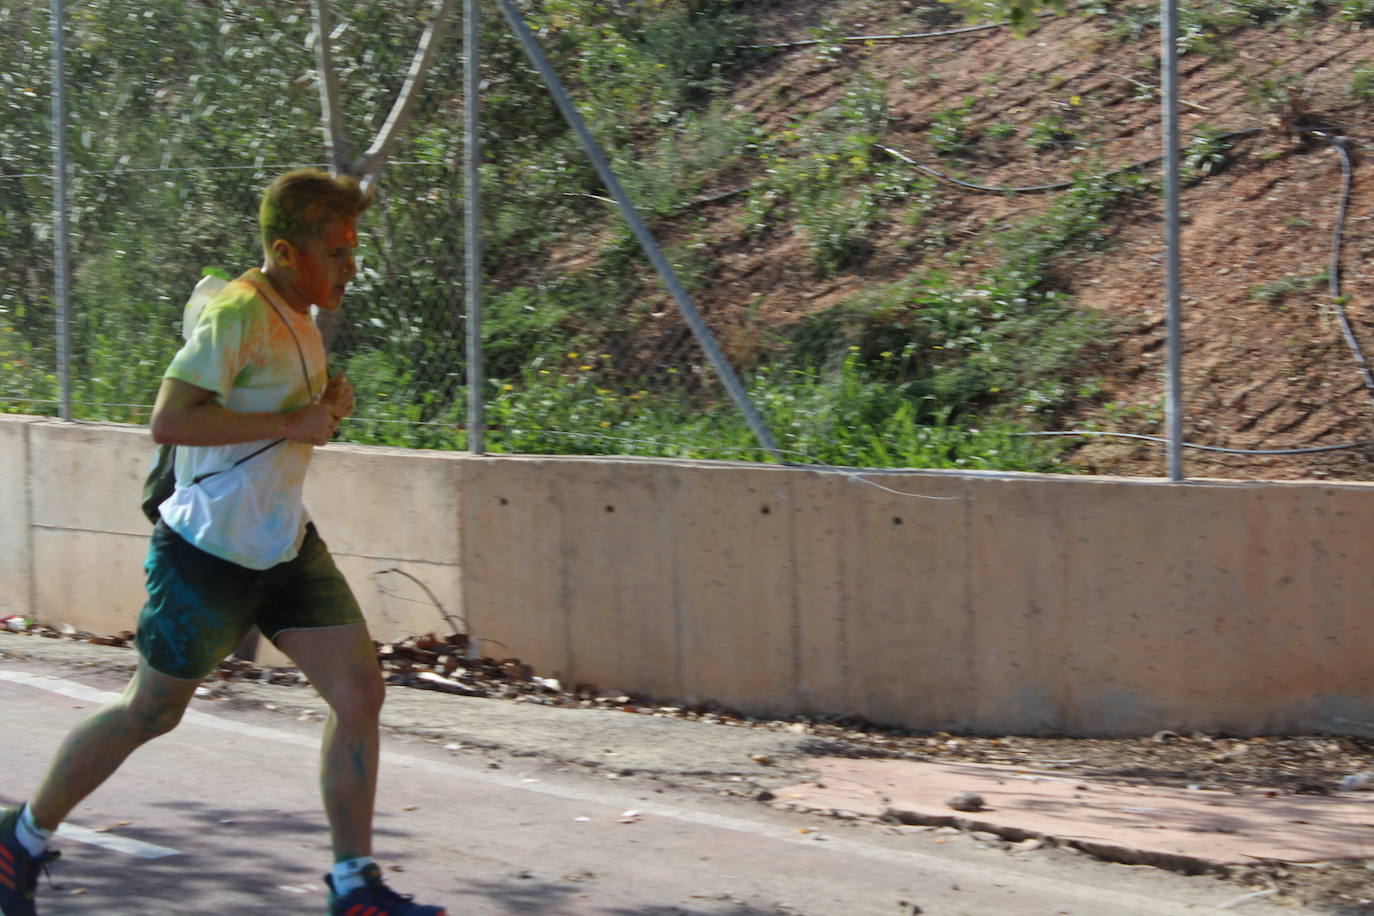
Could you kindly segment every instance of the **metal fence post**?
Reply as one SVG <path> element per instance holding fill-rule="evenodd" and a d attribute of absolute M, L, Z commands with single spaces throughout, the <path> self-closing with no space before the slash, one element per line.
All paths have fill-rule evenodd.
<path fill-rule="evenodd" d="M 482 282 L 480 93 L 481 85 L 479 0 L 464 0 L 464 79 L 465 151 L 464 160 L 466 184 L 465 202 L 466 298 L 466 350 L 468 397 L 467 414 L 467 445 L 470 452 L 481 454 L 485 452 L 484 397 L 485 382 L 482 341 Z"/>
<path fill-rule="evenodd" d="M 743 414 L 762 447 L 781 464 L 789 463 L 779 450 L 772 435 L 688 294 L 611 167 L 609 160 L 590 132 L 548 59 L 512 0 L 498 0 L 504 15 L 528 57 L 540 73 L 558 108 L 573 130 L 605 186 L 619 207 L 633 233 L 679 307 L 690 328 L 718 373 L 726 389 Z"/>
<path fill-rule="evenodd" d="M 52 57 L 52 114 L 53 178 L 54 270 L 57 330 L 56 370 L 61 386 L 60 415 L 63 420 L 71 421 L 73 409 L 70 312 L 70 267 L 68 195 L 67 104 L 65 70 L 65 0 L 52 0 L 51 11 Z"/>
<path fill-rule="evenodd" d="M 1167 319 L 1167 383 L 1166 406 L 1168 474 L 1172 481 L 1183 480 L 1182 459 L 1183 446 L 1181 364 L 1182 349 L 1181 320 L 1179 165 L 1178 80 L 1177 44 L 1178 40 L 1178 0 L 1162 0 L 1161 12 L 1162 42 L 1161 52 L 1165 200 Z"/>

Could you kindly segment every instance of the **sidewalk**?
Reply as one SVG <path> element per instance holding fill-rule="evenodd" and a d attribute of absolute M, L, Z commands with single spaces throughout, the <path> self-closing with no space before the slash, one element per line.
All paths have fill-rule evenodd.
<path fill-rule="evenodd" d="M 1228 870 L 1228 866 L 1264 865 L 1264 879 L 1273 881 L 1280 863 L 1307 863 L 1374 857 L 1374 795 L 1362 791 L 1315 797 L 1262 789 L 1244 793 L 1135 783 L 1030 768 L 961 762 L 940 763 L 866 757 L 872 751 L 808 733 L 804 726 L 753 727 L 689 721 L 649 707 L 582 708 L 476 697 L 390 686 L 382 717 L 385 728 L 424 739 L 454 752 L 489 755 L 495 767 L 503 757 L 528 757 L 580 767 L 612 779 L 634 776 L 814 813 L 878 819 L 920 830 L 963 832 L 1028 851 L 1044 846 L 1071 847 L 1114 862 L 1155 866 L 1190 874 Z M 74 641 L 0 633 L 0 659 L 6 668 L 118 689 L 137 663 L 133 650 Z M 300 719 L 323 719 L 326 708 L 312 689 L 238 679 L 208 681 L 192 705 L 207 712 L 253 707 Z M 1349 863 L 1321 872 L 1328 884 L 1341 868 L 1350 872 L 1342 886 L 1369 881 L 1363 863 Z M 1291 886 L 1317 879 L 1317 870 L 1305 870 Z"/>
<path fill-rule="evenodd" d="M 822 758 L 812 761 L 821 777 L 778 791 L 779 801 L 800 809 L 894 818 L 903 822 L 991 832 L 1012 840 L 1048 839 L 1071 844 L 1113 861 L 1160 866 L 1187 873 L 1201 873 L 1258 861 L 1309 863 L 1374 856 L 1374 807 L 1368 793 L 1343 793 L 1333 796 L 1287 795 L 1258 790 L 1244 794 L 1146 785 L 1002 766 Z"/>

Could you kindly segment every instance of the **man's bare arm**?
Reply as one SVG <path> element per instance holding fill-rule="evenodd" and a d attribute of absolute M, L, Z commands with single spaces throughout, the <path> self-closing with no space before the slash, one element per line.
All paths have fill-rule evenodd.
<path fill-rule="evenodd" d="M 210 403 L 215 392 L 175 379 L 163 379 L 150 423 L 153 439 L 159 443 L 192 446 L 222 445 L 277 438 L 314 445 L 325 445 L 328 441 L 336 418 L 328 405 L 312 404 L 291 413 L 247 413 L 235 411 Z"/>

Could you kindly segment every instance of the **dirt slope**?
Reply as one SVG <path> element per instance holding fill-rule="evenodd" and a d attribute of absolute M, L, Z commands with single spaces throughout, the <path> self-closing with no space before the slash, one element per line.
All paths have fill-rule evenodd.
<path fill-rule="evenodd" d="M 1186 142 L 1202 127 L 1223 131 L 1264 128 L 1235 142 L 1225 169 L 1185 188 L 1183 230 L 1185 439 L 1194 443 L 1245 449 L 1303 448 L 1374 439 L 1374 405 L 1334 317 L 1326 276 L 1342 188 L 1342 163 L 1328 142 L 1300 129 L 1326 127 L 1347 138 L 1355 160 L 1339 273 L 1355 337 L 1374 353 L 1374 283 L 1368 263 L 1374 248 L 1374 182 L 1359 155 L 1374 138 L 1368 120 L 1374 106 L 1351 93 L 1351 76 L 1374 59 L 1374 36 L 1333 19 L 1305 29 L 1255 26 L 1230 34 L 1226 54 L 1186 54 L 1181 75 L 1181 128 Z M 740 80 L 735 101 L 771 133 L 837 101 L 860 68 L 886 83 L 892 119 L 885 143 L 920 161 L 990 186 L 1026 186 L 1066 179 L 1090 151 L 1105 168 L 1157 157 L 1161 143 L 1156 64 L 1158 30 L 1146 26 L 1136 38 L 1123 39 L 1106 17 L 1051 19 L 1025 39 L 1002 28 L 943 38 L 843 43 L 841 52 L 814 45 L 782 49 Z M 1105 252 L 1065 267 L 1063 282 L 1081 306 L 1119 318 L 1125 330 L 1101 365 L 1103 392 L 1062 419 L 1062 429 L 1095 428 L 1157 435 L 1163 433 L 1164 303 L 1163 230 L 1156 197 L 1115 220 Z M 897 279 L 936 255 L 911 242 L 916 229 L 896 217 L 876 230 L 874 253 L 860 267 L 819 280 L 797 231 L 747 238 L 738 216 L 743 203 L 735 197 L 711 205 L 717 231 L 710 247 L 719 267 L 702 298 L 731 348 L 748 347 L 740 317 L 747 311 L 779 325 L 852 296 L 866 285 Z M 917 4 L 838 1 L 780 3 L 759 20 L 759 31 L 774 41 L 809 40 L 820 27 L 842 35 L 878 35 L 960 27 L 964 23 Z M 1374 476 L 1374 447 L 1297 456 L 1243 457 L 1187 450 L 1184 473 L 1193 477 L 1369 479 Z M 1050 206 L 1053 194 L 981 194 L 943 185 L 939 218 L 953 246 Z M 1166 474 L 1162 446 L 1099 438 L 1078 449 L 1070 461 L 1085 472 L 1148 476 Z M 975 140 L 955 160 L 932 151 L 929 132 L 939 113 L 965 104 L 963 128 Z M 1028 140 L 1048 123 L 1062 126 L 1066 140 L 1037 149 Z"/>

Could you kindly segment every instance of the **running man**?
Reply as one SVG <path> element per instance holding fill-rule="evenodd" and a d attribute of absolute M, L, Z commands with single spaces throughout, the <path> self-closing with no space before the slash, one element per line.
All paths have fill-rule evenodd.
<path fill-rule="evenodd" d="M 309 309 L 336 310 L 355 271 L 356 220 L 371 202 L 353 179 L 306 168 L 282 175 L 265 191 L 259 213 L 265 262 L 228 285 L 208 306 L 164 375 L 150 422 L 154 440 L 176 445 L 176 490 L 162 505 L 146 563 L 147 600 L 138 622 L 139 667 L 121 698 L 76 726 L 58 749 L 43 780 L 25 804 L 0 814 L 0 911 L 6 916 L 34 916 L 37 878 L 59 855 L 47 847 L 52 834 L 75 806 L 104 782 L 138 746 L 175 728 L 196 688 L 238 644 L 253 625 L 294 661 L 331 707 L 324 729 L 320 779 L 336 864 L 325 880 L 330 889 L 328 913 L 343 916 L 447 916 L 442 907 L 419 905 L 387 888 L 372 856 L 372 824 L 379 754 L 379 715 L 385 692 L 372 641 L 357 603 L 303 506 L 302 490 L 313 447 L 324 445 L 354 406 L 353 386 L 341 375 L 327 378 L 325 349 Z"/>

